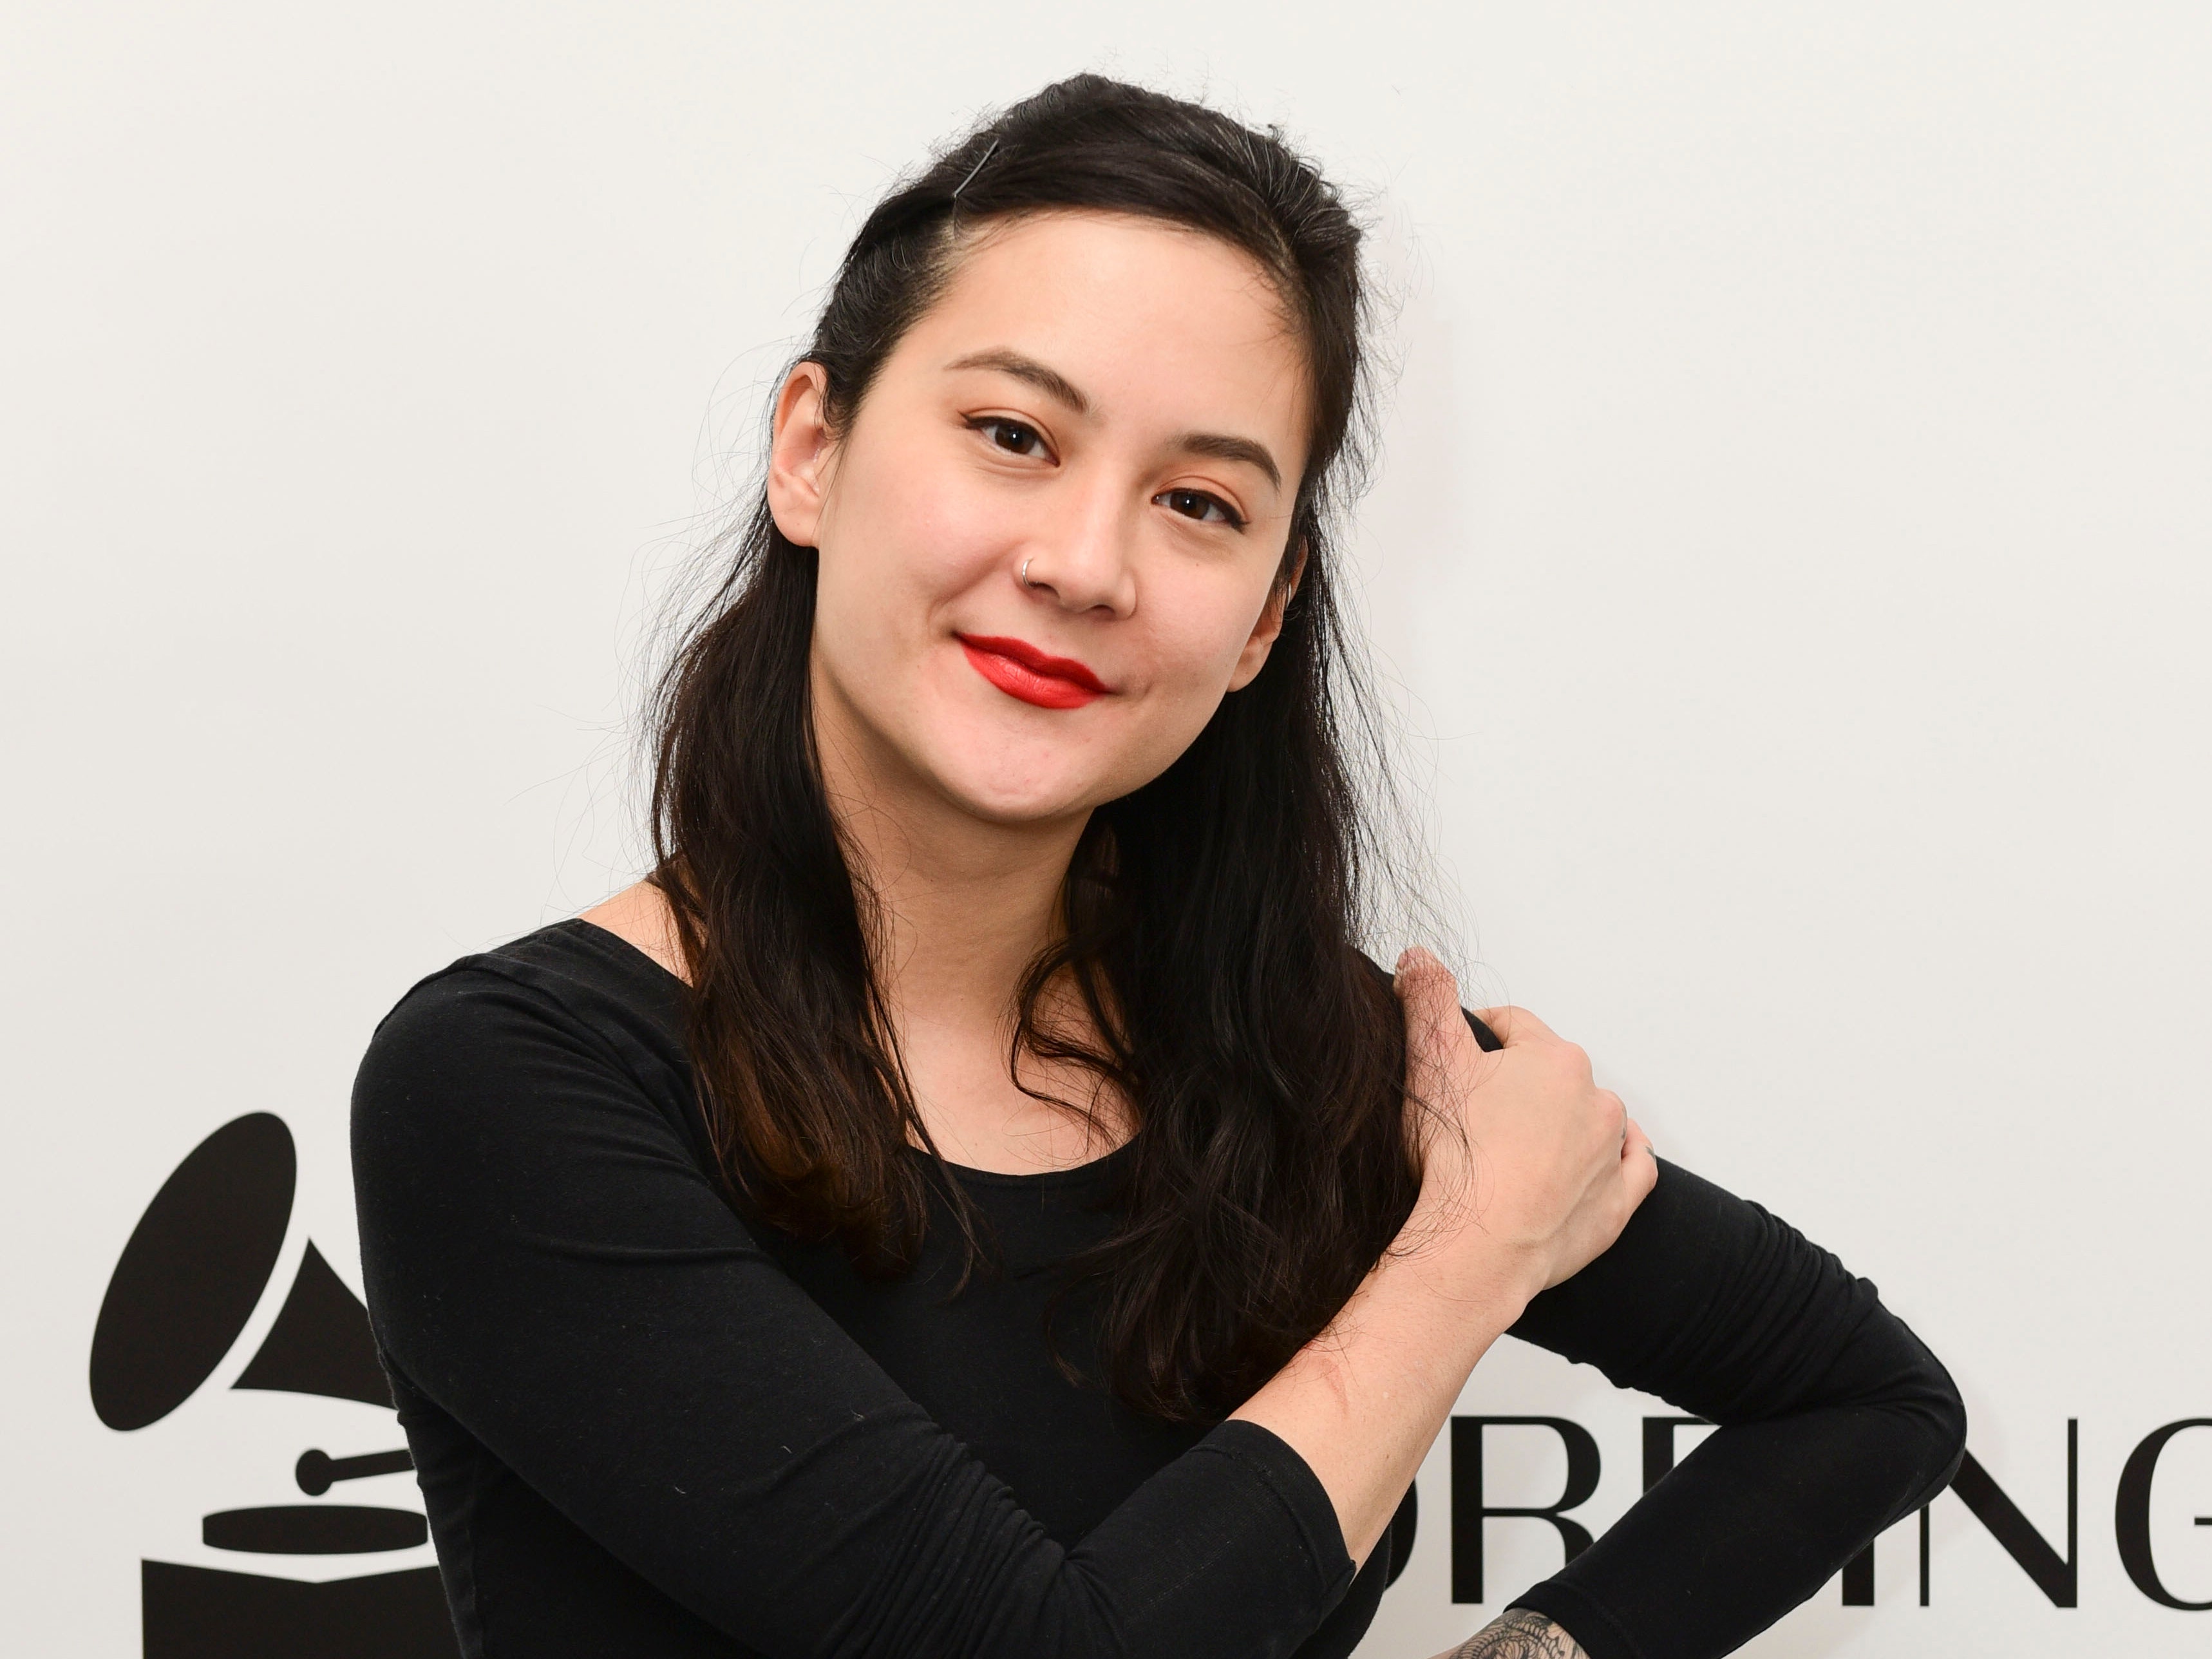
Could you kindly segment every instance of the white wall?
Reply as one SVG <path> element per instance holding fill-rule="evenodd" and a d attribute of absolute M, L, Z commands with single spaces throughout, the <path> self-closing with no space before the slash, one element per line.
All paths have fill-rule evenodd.
<path fill-rule="evenodd" d="M 1883 1540 L 1875 1608 L 1842 1608 L 1834 1586 L 1753 1647 L 1765 1656 L 2194 1651 L 2212 1618 L 2154 1607 L 2120 1570 L 2113 1487 L 2127 1451 L 2160 1423 L 2212 1413 L 2212 1298 L 2207 1296 L 2208 714 L 2212 713 L 2212 15 L 2191 4 L 1322 6 L 1310 0 L 1016 8 L 900 5 L 18 5 L 0 48 L 0 491 L 12 921 L 6 963 L 9 1508 L 4 1644 L 23 1654 L 136 1654 L 141 1557 L 222 1565 L 196 1534 L 204 1510 L 283 1498 L 303 1435 L 353 1451 L 392 1440 L 371 1407 L 208 1388 L 163 1424 L 119 1436 L 91 1414 L 85 1355 L 107 1276 L 143 1206 L 191 1146 L 241 1112 L 281 1113 L 302 1152 L 293 1253 L 308 1234 L 355 1276 L 343 1129 L 349 1078 L 373 1021 L 422 972 L 590 903 L 634 869 L 620 761 L 641 619 L 747 457 L 726 458 L 860 213 L 896 169 L 978 109 L 1087 65 L 1204 93 L 1290 130 L 1379 204 L 1407 363 L 1360 547 L 1376 637 L 1422 732 L 1443 848 L 1466 894 L 1491 983 L 1586 1042 L 1670 1156 L 1777 1208 L 1876 1280 L 1960 1377 L 1978 1457 L 2047 1538 L 2063 1542 L 2066 1421 L 2080 1420 L 2080 1607 L 2055 1609 L 1951 1496 L 1935 1506 L 1932 1606 L 1917 1607 L 1912 1525 Z M 1447 1600 L 1448 1468 L 1425 1469 L 1422 1543 L 1362 1654 L 1422 1659 L 1559 1560 L 1540 1526 L 1492 1523 L 1489 1610 Z M 1598 1521 L 1633 1496 L 1640 1402 L 1510 1344 L 1478 1372 L 1464 1410 L 1574 1416 L 1604 1449 Z M 2212 1431 L 2175 1440 L 2153 1494 L 2158 1564 L 2177 1595 L 2211 1596 Z M 1491 1499 L 1542 1501 L 1559 1468 L 1499 1439 Z"/>

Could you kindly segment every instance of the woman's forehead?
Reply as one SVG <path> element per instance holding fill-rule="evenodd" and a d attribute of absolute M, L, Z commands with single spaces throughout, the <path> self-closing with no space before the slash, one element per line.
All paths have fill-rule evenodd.
<path fill-rule="evenodd" d="M 1304 348 L 1272 276 L 1252 255 L 1217 236 L 1156 219 L 1120 213 L 1058 210 L 984 228 L 958 255 L 940 297 L 916 323 L 898 352 L 911 372 L 933 374 L 1000 352 L 1047 366 L 1104 414 L 1138 419 L 1146 413 L 1268 424 L 1279 453 L 1302 453 L 1309 393 Z"/>

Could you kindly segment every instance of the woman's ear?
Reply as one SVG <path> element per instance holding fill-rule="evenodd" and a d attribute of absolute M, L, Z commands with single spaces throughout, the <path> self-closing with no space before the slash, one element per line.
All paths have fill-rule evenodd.
<path fill-rule="evenodd" d="M 775 408 L 767 486 L 768 502 L 777 528 L 789 542 L 802 548 L 817 546 L 834 445 L 826 415 L 826 370 L 811 361 L 795 364 L 779 394 Z"/>
<path fill-rule="evenodd" d="M 1281 629 L 1285 609 L 1297 590 L 1304 571 L 1308 552 L 1307 544 L 1301 540 L 1287 577 L 1274 583 L 1237 660 L 1228 689 L 1231 692 L 1241 690 L 1256 678 Z"/>

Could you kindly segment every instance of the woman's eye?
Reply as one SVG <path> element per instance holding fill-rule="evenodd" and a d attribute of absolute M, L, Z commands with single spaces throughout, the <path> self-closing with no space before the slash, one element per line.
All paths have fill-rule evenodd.
<path fill-rule="evenodd" d="M 1221 522 L 1241 530 L 1244 521 L 1224 502 L 1209 493 L 1190 489 L 1176 489 L 1164 492 L 1154 499 L 1174 512 L 1202 522 Z"/>
<path fill-rule="evenodd" d="M 1034 456 L 1046 453 L 1042 435 L 1036 429 L 1020 422 L 1003 417 L 982 417 L 969 423 L 977 430 L 984 434 L 997 447 L 1018 455 Z"/>

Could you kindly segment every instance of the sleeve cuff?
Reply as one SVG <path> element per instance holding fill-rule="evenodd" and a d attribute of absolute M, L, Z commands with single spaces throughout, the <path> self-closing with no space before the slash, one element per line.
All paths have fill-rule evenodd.
<path fill-rule="evenodd" d="M 1591 1659 L 1646 1659 L 1643 1649 L 1607 1609 L 1571 1587 L 1553 1579 L 1538 1584 L 1516 1598 L 1509 1606 L 1534 1612 L 1549 1619 L 1571 1637 Z"/>
<path fill-rule="evenodd" d="M 1322 1583 L 1325 1605 L 1333 1607 L 1349 1588 L 1356 1575 L 1332 1500 L 1306 1461 L 1275 1432 L 1246 1419 L 1231 1419 L 1213 1428 L 1196 1447 L 1227 1456 L 1253 1474 L 1273 1494 L 1295 1523 L 1308 1556 Z"/>

